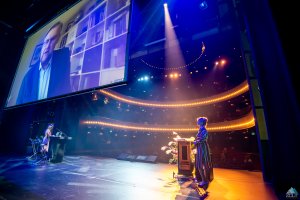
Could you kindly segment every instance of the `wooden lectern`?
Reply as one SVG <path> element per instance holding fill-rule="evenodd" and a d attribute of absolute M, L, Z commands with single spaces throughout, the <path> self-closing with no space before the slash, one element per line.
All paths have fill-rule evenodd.
<path fill-rule="evenodd" d="M 193 142 L 193 140 L 189 138 L 175 138 L 173 139 L 177 142 L 178 154 L 178 174 L 179 174 L 187 176 L 193 176 L 194 164 L 191 159 L 191 142 Z"/>

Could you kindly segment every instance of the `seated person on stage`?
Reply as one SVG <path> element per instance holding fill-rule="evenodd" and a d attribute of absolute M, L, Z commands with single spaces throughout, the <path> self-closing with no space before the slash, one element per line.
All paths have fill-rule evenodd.
<path fill-rule="evenodd" d="M 46 155 L 47 155 L 47 159 L 50 158 L 49 146 L 50 142 L 50 137 L 52 134 L 53 129 L 54 125 L 55 124 L 49 124 L 46 130 L 45 129 L 45 134 L 43 138 L 43 140 L 41 146 L 41 152 Z"/>

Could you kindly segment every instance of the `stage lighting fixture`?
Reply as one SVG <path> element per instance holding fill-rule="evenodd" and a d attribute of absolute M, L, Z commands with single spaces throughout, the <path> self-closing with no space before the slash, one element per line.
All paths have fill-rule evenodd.
<path fill-rule="evenodd" d="M 103 101 L 104 101 L 104 104 L 108 104 L 109 102 L 109 100 L 106 96 Z"/>
<path fill-rule="evenodd" d="M 97 93 L 92 93 L 92 99 L 93 101 L 97 101 L 98 100 L 98 96 Z"/>
<path fill-rule="evenodd" d="M 199 8 L 202 10 L 204 10 L 208 8 L 208 5 L 206 1 L 202 1 L 199 5 Z"/>
<path fill-rule="evenodd" d="M 165 8 L 169 6 L 167 5 L 169 4 L 165 3 L 163 4 Z"/>
<path fill-rule="evenodd" d="M 145 76 L 137 79 L 139 80 L 137 81 L 148 81 L 149 80 L 149 76 Z"/>

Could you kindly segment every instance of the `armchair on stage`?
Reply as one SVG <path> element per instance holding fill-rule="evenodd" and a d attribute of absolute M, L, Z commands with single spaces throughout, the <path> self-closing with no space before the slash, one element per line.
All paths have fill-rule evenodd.
<path fill-rule="evenodd" d="M 187 176 L 191 176 L 193 175 L 194 165 L 192 158 L 193 154 L 192 156 L 192 147 L 191 142 L 192 144 L 193 140 L 192 138 L 175 138 L 173 139 L 177 142 L 178 154 L 178 174 L 184 175 Z"/>

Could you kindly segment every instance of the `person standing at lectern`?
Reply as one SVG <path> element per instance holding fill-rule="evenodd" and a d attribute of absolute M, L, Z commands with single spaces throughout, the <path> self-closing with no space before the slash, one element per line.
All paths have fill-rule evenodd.
<path fill-rule="evenodd" d="M 61 32 L 63 25 L 61 22 L 57 22 L 50 28 L 45 37 L 42 44 L 41 54 L 40 55 L 39 60 L 36 64 L 32 65 L 24 77 L 22 82 L 16 102 L 16 104 L 20 104 L 30 102 L 47 98 L 57 96 L 71 92 L 70 79 L 70 53 L 69 48 L 62 48 L 54 51 L 54 49 L 59 40 Z"/>
<path fill-rule="evenodd" d="M 195 146 L 196 144 L 197 153 L 195 156 L 195 163 L 196 177 L 200 187 L 202 187 L 209 184 L 210 178 L 210 171 L 212 168 L 212 163 L 210 155 L 210 149 L 207 141 L 208 137 L 208 132 L 206 128 L 206 127 L 208 120 L 206 117 L 198 117 L 197 120 L 197 124 L 199 128 L 198 132 L 194 141 Z M 201 175 L 199 176 L 201 177 L 197 177 L 197 174 Z M 201 180 L 198 179 L 202 178 L 201 179 Z"/>

